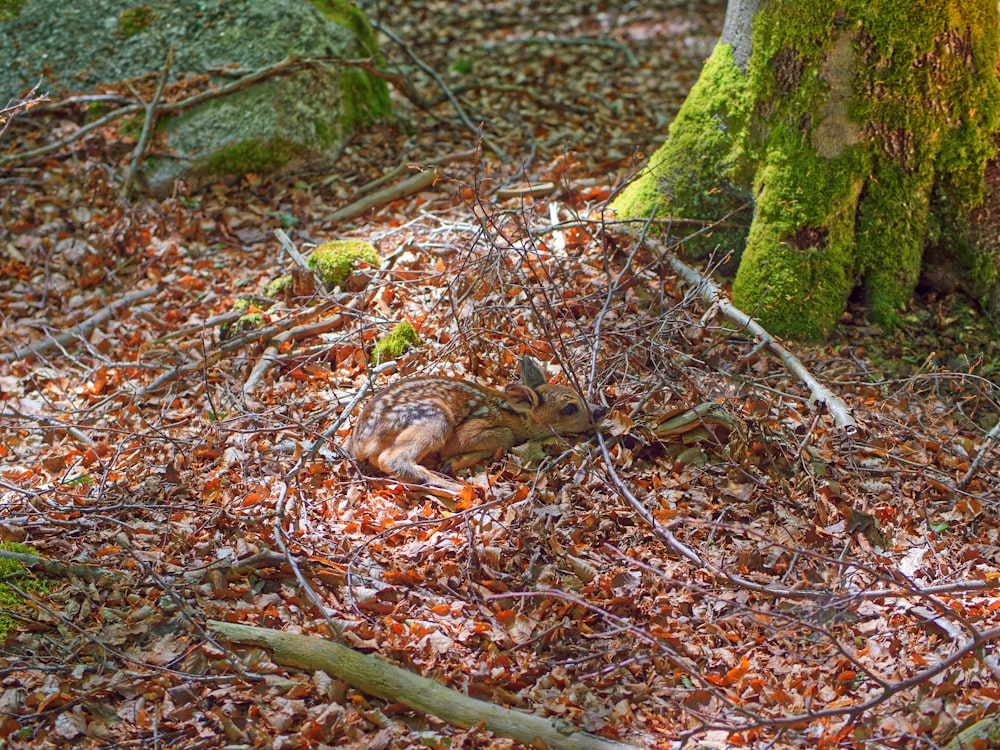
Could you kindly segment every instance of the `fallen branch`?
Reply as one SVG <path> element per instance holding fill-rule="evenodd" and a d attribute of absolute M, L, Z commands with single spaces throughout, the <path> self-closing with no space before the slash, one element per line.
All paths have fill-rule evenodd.
<path fill-rule="evenodd" d="M 209 620 L 208 627 L 226 640 L 236 643 L 260 646 L 271 650 L 276 663 L 310 671 L 321 670 L 368 694 L 403 704 L 413 709 L 431 714 L 460 728 L 481 725 L 490 731 L 530 746 L 543 746 L 563 750 L 632 750 L 634 746 L 610 740 L 578 730 L 562 720 L 552 720 L 472 698 L 432 680 L 400 668 L 377 657 L 365 655 L 334 642 L 286 632 Z"/>
<path fill-rule="evenodd" d="M 779 343 L 755 320 L 729 302 L 719 287 L 673 255 L 665 246 L 658 244 L 657 249 L 675 271 L 689 283 L 698 288 L 703 299 L 711 306 L 719 311 L 743 330 L 747 330 L 759 338 L 762 345 L 767 347 L 779 357 L 787 369 L 810 388 L 810 402 L 826 405 L 837 425 L 848 435 L 855 435 L 859 430 L 847 404 L 818 381 L 806 368 L 800 360 Z"/>
<path fill-rule="evenodd" d="M 971 463 L 966 473 L 961 477 L 956 486 L 959 489 L 964 488 L 972 478 L 978 470 L 979 466 L 986 456 L 993 448 L 1000 436 L 1000 421 L 989 431 L 983 445 Z"/>
<path fill-rule="evenodd" d="M 51 559 L 40 555 L 3 550 L 0 550 L 0 560 L 6 560 L 15 561 L 34 571 L 40 571 L 48 576 L 69 577 L 77 577 L 89 581 L 94 581 L 104 578 L 110 578 L 120 580 L 131 580 L 131 576 L 123 571 L 116 571 L 90 566 L 66 563 Z"/>
<path fill-rule="evenodd" d="M 393 30 L 371 18 L 373 28 L 383 33 L 392 41 L 399 46 L 414 63 L 429 76 L 433 79 L 452 104 L 463 123 L 482 140 L 482 142 L 504 162 L 508 162 L 509 158 L 501 147 L 481 133 L 479 128 L 473 123 L 453 92 L 437 72 L 420 58 Z"/>
<path fill-rule="evenodd" d="M 210 99 L 226 95 L 250 86 L 262 80 L 277 75 L 285 75 L 310 66 L 320 64 L 322 60 L 302 60 L 290 58 L 249 74 L 232 83 L 212 88 L 176 102 L 164 102 L 159 107 L 160 114 L 180 112 Z M 144 111 L 145 107 L 141 104 L 131 104 L 108 114 L 80 128 L 65 138 L 53 143 L 28 151 L 10 154 L 0 158 L 0 166 L 15 162 L 28 160 L 55 152 L 80 139 L 87 134 L 103 127 L 117 119 Z M 52 107 L 60 106 L 61 103 L 54 103 Z"/>
<path fill-rule="evenodd" d="M 336 299 L 311 309 L 306 313 L 283 320 L 276 324 L 265 328 L 248 331 L 211 352 L 204 358 L 178 366 L 162 375 L 152 383 L 133 394 L 134 398 L 144 398 L 160 389 L 167 383 L 179 377 L 201 370 L 208 364 L 212 364 L 231 352 L 241 349 L 251 343 L 270 340 L 283 331 L 293 328 L 302 317 L 313 317 L 324 314 L 339 305 Z"/>
<path fill-rule="evenodd" d="M 410 169 L 419 167 L 440 166 L 456 161 L 475 157 L 478 149 L 469 149 L 464 151 L 457 152 L 415 163 L 404 161 L 385 174 L 358 187 L 351 197 L 354 201 L 372 192 L 384 184 L 391 182 Z"/>
<path fill-rule="evenodd" d="M 133 94 L 139 99 L 145 109 L 145 115 L 143 127 L 139 140 L 133 152 L 130 166 L 126 176 L 120 188 L 119 197 L 124 200 L 128 199 L 138 170 L 144 159 L 148 149 L 153 128 L 157 119 L 158 107 L 164 91 L 174 56 L 174 48 L 172 44 L 168 52 L 158 86 L 153 97 L 148 104 L 143 102 L 136 91 L 132 89 Z"/>
<path fill-rule="evenodd" d="M 28 347 L 22 348 L 14 348 L 9 352 L 0 355 L 0 362 L 11 362 L 44 353 L 54 349 L 67 347 L 75 341 L 85 337 L 95 328 L 111 316 L 122 306 L 128 306 L 159 291 L 159 287 L 154 286 L 131 292 L 119 299 L 114 301 L 67 332 L 36 343 Z"/>
<path fill-rule="evenodd" d="M 349 220 L 394 201 L 418 192 L 433 183 L 441 175 L 436 169 L 419 172 L 393 185 L 366 196 L 322 218 L 326 221 L 340 222 Z"/>

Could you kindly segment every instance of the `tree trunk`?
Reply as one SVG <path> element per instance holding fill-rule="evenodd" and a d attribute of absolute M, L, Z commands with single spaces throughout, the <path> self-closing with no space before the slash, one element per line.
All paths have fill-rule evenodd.
<path fill-rule="evenodd" d="M 853 290 L 860 285 L 875 321 L 891 323 L 916 287 L 925 246 L 931 244 L 955 266 L 965 287 L 984 300 L 995 287 L 1000 259 L 996 238 L 969 228 L 976 222 L 973 211 L 987 199 L 984 171 L 995 151 L 994 134 L 1000 126 L 998 15 L 996 0 L 943 0 L 914 3 L 910 0 L 730 0 L 723 35 L 672 126 L 666 143 L 654 154 L 645 172 L 619 197 L 614 208 L 625 217 L 677 216 L 713 222 L 733 213 L 752 198 L 753 214 L 745 231 L 731 219 L 711 234 L 691 240 L 686 249 L 697 257 L 717 248 L 741 257 L 732 290 L 735 304 L 759 317 L 767 329 L 786 335 L 815 338 L 829 334 Z"/>

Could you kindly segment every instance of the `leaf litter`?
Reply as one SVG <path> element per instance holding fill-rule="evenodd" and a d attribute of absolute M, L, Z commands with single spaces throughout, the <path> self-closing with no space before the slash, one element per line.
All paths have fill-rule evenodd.
<path fill-rule="evenodd" d="M 1 341 L 0 534 L 76 569 L 45 574 L 50 589 L 2 606 L 16 624 L 3 646 L 0 733 L 11 747 L 100 747 L 151 742 L 170 747 L 514 747 L 478 727 L 462 729 L 357 692 L 338 680 L 279 667 L 260 649 L 234 649 L 207 636 L 206 619 L 233 621 L 329 637 L 325 621 L 297 579 L 286 550 L 352 645 L 480 698 L 570 722 L 598 734 L 647 746 L 679 746 L 685 738 L 720 747 L 927 746 L 994 710 L 999 670 L 988 646 L 997 638 L 997 454 L 986 433 L 998 422 L 995 370 L 924 355 L 966 310 L 913 321 L 921 335 L 881 334 L 854 311 L 836 344 L 793 347 L 809 369 L 851 404 L 862 432 L 846 437 L 780 364 L 714 317 L 656 254 L 600 221 L 603 204 L 659 143 L 721 25 L 723 6 L 649 3 L 627 8 L 509 1 L 478 14 L 459 2 L 379 3 L 366 9 L 439 73 L 511 163 L 492 157 L 405 53 L 386 42 L 387 67 L 411 77 L 430 109 L 396 97 L 405 126 L 361 132 L 331 174 L 246 179 L 162 201 L 118 202 L 114 176 L 129 148 L 112 128 L 5 177 Z M 548 375 L 580 386 L 612 408 L 601 447 L 548 441 L 487 464 L 453 504 L 362 474 L 341 449 L 351 424 L 347 408 L 361 390 L 413 373 L 442 373 L 502 385 L 525 352 L 551 364 Z M 330 239 L 366 239 L 389 261 L 358 290 L 269 300 L 262 291 L 293 267 L 274 233 L 281 228 L 300 250 Z M 431 186 L 340 224 L 327 218 L 394 165 L 463 152 Z M 402 320 L 412 323 L 422 343 L 383 370 L 370 368 L 371 344 Z M 43 128 L 15 121 L 3 145 L 22 150 L 78 126 L 64 111 Z M 219 327 L 239 298 L 249 299 L 269 336 Z M 707 401 L 720 407 L 728 419 L 657 430 Z M 921 369 L 896 376 L 866 352 L 893 348 Z M 150 293 L 87 327 L 99 312 L 136 289 Z M 318 322 L 324 325 L 279 342 L 280 332 Z M 268 356 L 271 363 L 250 391 L 248 374 Z"/>

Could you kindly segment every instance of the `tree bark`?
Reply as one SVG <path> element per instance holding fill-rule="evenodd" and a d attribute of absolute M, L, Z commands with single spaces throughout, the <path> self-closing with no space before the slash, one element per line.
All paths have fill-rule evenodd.
<path fill-rule="evenodd" d="M 987 195 L 983 169 L 995 152 L 994 135 L 1000 124 L 998 10 L 994 0 L 943 0 L 931 3 L 812 0 L 730 0 L 723 35 L 672 126 L 666 143 L 655 153 L 645 171 L 613 206 L 626 217 L 677 216 L 715 222 L 734 210 L 750 194 L 755 209 L 745 232 L 723 227 L 686 245 L 695 258 L 717 248 L 740 257 L 733 289 L 734 304 L 757 315 L 770 331 L 810 339 L 828 335 L 838 320 L 852 291 L 860 285 L 875 321 L 892 323 L 916 287 L 925 245 L 932 243 L 962 269 L 967 288 L 984 297 L 996 284 L 1000 254 L 996 241 L 973 243 L 964 228 Z"/>

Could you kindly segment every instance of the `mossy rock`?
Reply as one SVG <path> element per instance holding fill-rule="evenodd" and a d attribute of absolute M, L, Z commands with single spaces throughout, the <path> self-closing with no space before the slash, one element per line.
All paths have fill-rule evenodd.
<path fill-rule="evenodd" d="M 200 0 L 81 0 L 55 4 L 46 0 L 0 0 L 0 49 L 7 51 L 6 65 L 0 66 L 0 100 L 14 100 L 37 83 L 54 99 L 71 93 L 90 93 L 113 85 L 162 75 L 169 49 L 175 48 L 168 84 L 211 74 L 206 86 L 221 87 L 235 80 L 212 70 L 260 71 L 288 59 L 379 59 L 374 35 L 363 13 L 346 0 L 274 0 L 264 3 L 242 0 L 206 3 Z M 333 163 L 355 128 L 393 119 L 386 82 L 359 69 L 331 64 L 310 66 L 270 77 L 176 113 L 168 112 L 158 118 L 153 154 L 143 165 L 141 177 L 153 195 L 168 196 L 179 178 L 195 189 L 227 177 L 251 173 L 290 173 L 302 168 L 316 170 Z"/>
<path fill-rule="evenodd" d="M 409 349 L 419 345 L 420 341 L 419 337 L 411 323 L 407 321 L 401 321 L 387 335 L 375 342 L 371 357 L 372 364 L 377 365 L 398 358 Z"/>
<path fill-rule="evenodd" d="M 360 262 L 377 269 L 381 262 L 375 247 L 367 242 L 356 240 L 336 240 L 319 245 L 307 258 L 307 264 L 318 276 L 322 281 L 331 287 L 343 287 Z"/>

